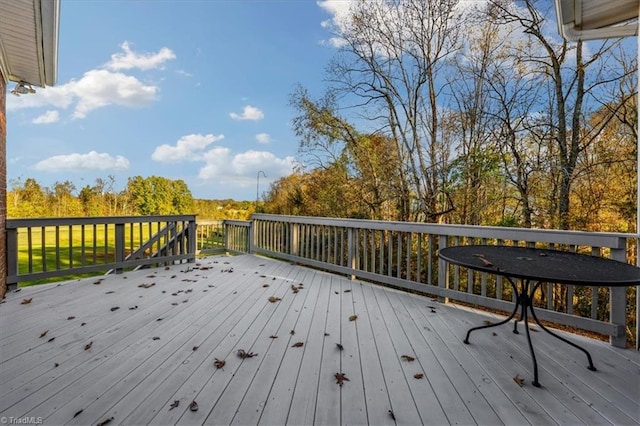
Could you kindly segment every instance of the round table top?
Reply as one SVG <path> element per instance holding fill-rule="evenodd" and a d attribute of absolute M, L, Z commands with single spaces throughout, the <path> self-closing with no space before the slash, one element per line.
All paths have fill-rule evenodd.
<path fill-rule="evenodd" d="M 626 263 L 600 257 L 555 250 L 505 246 L 473 245 L 449 247 L 440 250 L 439 255 L 443 260 L 472 269 L 515 278 L 528 279 L 544 282 L 596 286 L 631 286 L 640 285 L 640 268 Z"/>

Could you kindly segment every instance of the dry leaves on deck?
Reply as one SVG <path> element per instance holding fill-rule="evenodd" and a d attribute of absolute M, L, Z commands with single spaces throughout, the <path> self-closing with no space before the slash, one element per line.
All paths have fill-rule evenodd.
<path fill-rule="evenodd" d="M 42 338 L 46 336 L 48 332 L 48 330 L 46 330 L 42 332 L 39 337 Z"/>
<path fill-rule="evenodd" d="M 248 352 L 243 349 L 239 349 L 237 352 L 238 357 L 245 359 L 246 358 L 250 358 L 259 355 L 252 352 Z"/>
<path fill-rule="evenodd" d="M 407 355 L 402 355 L 401 358 L 409 362 L 411 362 L 415 360 L 415 358 L 411 356 Z"/>
<path fill-rule="evenodd" d="M 346 376 L 344 373 L 338 372 L 339 373 L 335 373 L 334 377 L 336 378 L 336 382 L 341 388 L 344 382 L 345 381 L 350 381 Z"/>
<path fill-rule="evenodd" d="M 190 407 L 190 411 L 194 412 L 198 411 L 198 407 L 199 408 L 197 403 L 195 400 L 191 402 Z"/>
<path fill-rule="evenodd" d="M 113 418 L 115 417 L 111 417 L 97 424 L 97 426 L 104 426 L 108 424 L 115 419 Z"/>
<path fill-rule="evenodd" d="M 342 344 L 338 343 L 336 343 L 337 348 L 341 351 L 345 350 L 344 349 Z"/>
<path fill-rule="evenodd" d="M 414 376 L 414 378 L 418 379 L 422 379 L 424 376 L 424 374 L 422 373 L 415 373 Z"/>
<path fill-rule="evenodd" d="M 354 321 L 359 317 L 356 315 L 352 315 L 349 317 L 349 321 Z"/>
<path fill-rule="evenodd" d="M 294 343 L 291 347 L 301 347 L 305 344 L 302 342 L 298 342 Z"/>
<path fill-rule="evenodd" d="M 31 302 L 33 298 L 26 298 L 21 301 L 21 304 L 27 304 L 31 303 Z"/>
<path fill-rule="evenodd" d="M 169 412 L 170 411 L 173 409 L 178 407 L 179 406 L 179 402 L 181 401 L 178 400 L 174 400 L 172 404 L 170 406 Z"/>
<path fill-rule="evenodd" d="M 155 283 L 144 283 L 146 284 L 142 284 L 138 285 L 138 287 L 147 289 L 148 288 L 155 286 Z"/>
<path fill-rule="evenodd" d="M 219 369 L 223 367 L 226 363 L 226 361 L 225 360 L 221 360 L 217 358 L 215 358 L 214 366 Z"/>
<path fill-rule="evenodd" d="M 269 300 L 269 302 L 273 303 L 277 302 L 281 300 L 281 298 L 274 296 L 270 296 L 268 300 Z"/>
<path fill-rule="evenodd" d="M 92 341 L 90 342 L 89 343 L 85 345 L 84 350 L 86 351 L 90 349 L 91 349 L 93 341 L 92 343 Z"/>
<path fill-rule="evenodd" d="M 522 378 L 518 375 L 517 375 L 512 379 L 521 387 L 525 386 L 524 385 L 524 379 Z"/>

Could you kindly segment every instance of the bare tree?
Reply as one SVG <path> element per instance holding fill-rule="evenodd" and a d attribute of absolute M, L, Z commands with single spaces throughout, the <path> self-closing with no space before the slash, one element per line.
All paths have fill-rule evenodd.
<path fill-rule="evenodd" d="M 338 96 L 345 101 L 356 99 L 352 106 L 358 108 L 362 115 L 377 126 L 374 131 L 383 133 L 395 141 L 403 166 L 403 197 L 401 219 L 435 221 L 452 208 L 449 197 L 442 194 L 450 147 L 444 146 L 441 132 L 439 95 L 444 88 L 442 73 L 447 56 L 455 51 L 461 26 L 455 20 L 457 0 L 357 0 L 352 6 L 350 18 L 337 27 L 337 34 L 342 42 L 340 53 L 329 66 L 329 75 Z"/>
<path fill-rule="evenodd" d="M 589 45 L 597 48 L 587 54 L 583 42 L 569 43 L 565 40 L 554 42 L 554 37 L 546 32 L 547 16 L 552 16 L 552 11 L 538 9 L 542 2 L 534 0 L 526 0 L 516 3 L 499 0 L 491 0 L 489 15 L 495 22 L 505 24 L 518 24 L 524 33 L 537 44 L 520 52 L 520 58 L 530 66 L 533 72 L 543 76 L 551 89 L 551 108 L 545 111 L 548 140 L 557 154 L 558 175 L 557 220 L 555 225 L 561 229 L 568 229 L 570 225 L 570 196 L 578 158 L 589 145 L 595 141 L 607 122 L 602 122 L 593 128 L 585 128 L 585 120 L 596 107 L 596 100 L 606 91 L 605 87 L 619 81 L 622 76 L 613 71 L 605 70 L 606 61 L 611 55 L 613 48 L 619 44 L 620 39 Z"/>

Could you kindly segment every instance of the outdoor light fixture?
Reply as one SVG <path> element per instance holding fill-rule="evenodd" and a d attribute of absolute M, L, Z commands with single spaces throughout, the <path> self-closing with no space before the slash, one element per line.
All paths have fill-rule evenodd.
<path fill-rule="evenodd" d="M 16 84 L 16 86 L 10 93 L 16 96 L 24 95 L 27 94 L 32 94 L 36 93 L 36 90 L 32 88 L 31 84 L 21 81 L 20 82 Z"/>

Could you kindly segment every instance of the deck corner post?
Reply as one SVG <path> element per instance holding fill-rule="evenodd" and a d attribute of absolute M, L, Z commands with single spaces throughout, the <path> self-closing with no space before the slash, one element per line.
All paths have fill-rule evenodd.
<path fill-rule="evenodd" d="M 18 237 L 16 228 L 6 228 L 6 245 L 7 249 L 6 253 L 7 261 L 7 267 L 6 271 L 7 275 L 7 290 L 11 291 L 17 289 L 18 261 Z"/>
<path fill-rule="evenodd" d="M 125 258 L 125 227 L 124 223 L 115 223 L 115 260 L 118 265 L 124 262 Z M 115 272 L 117 274 L 122 274 L 122 267 L 119 265 L 116 267 Z"/>
<path fill-rule="evenodd" d="M 438 287 L 442 289 L 449 289 L 449 269 L 447 266 L 447 262 L 440 258 L 438 258 Z M 438 235 L 438 250 L 442 250 L 448 246 L 447 235 Z M 438 296 L 438 301 L 445 304 L 449 302 L 449 298 L 444 296 Z"/>
<path fill-rule="evenodd" d="M 194 263 L 197 250 L 197 225 L 195 216 L 189 220 L 187 232 L 188 241 L 188 245 L 187 249 L 189 254 L 193 255 L 193 257 L 189 257 L 187 260 L 188 263 Z"/>

